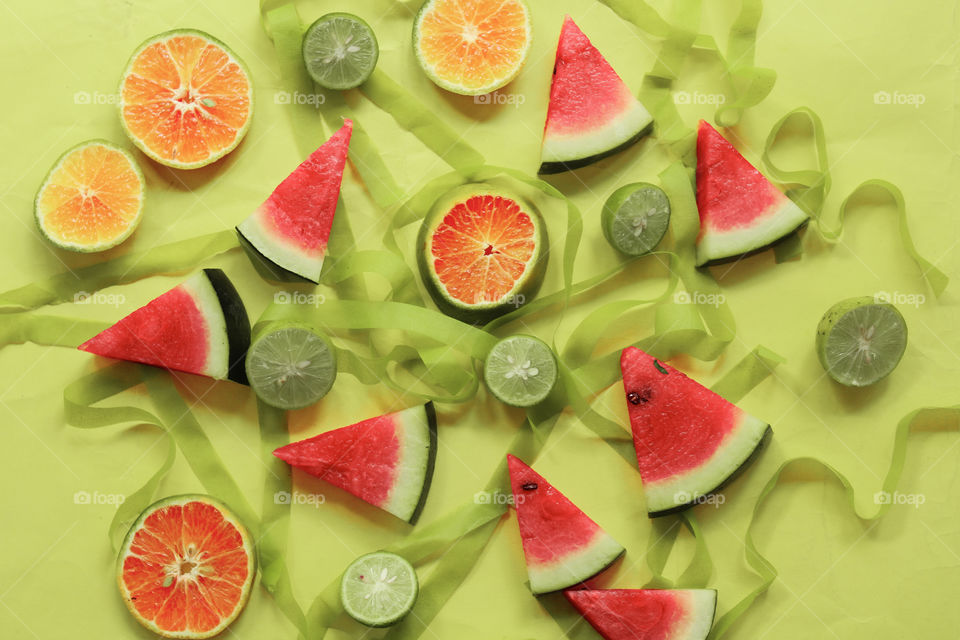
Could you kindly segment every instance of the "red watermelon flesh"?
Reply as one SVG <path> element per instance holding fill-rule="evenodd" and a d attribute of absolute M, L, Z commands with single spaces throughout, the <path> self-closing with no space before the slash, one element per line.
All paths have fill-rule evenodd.
<path fill-rule="evenodd" d="M 698 238 L 698 264 L 741 254 L 766 246 L 794 230 L 809 217 L 740 154 L 710 123 L 700 120 L 697 144 L 696 194 L 700 221 L 700 232 Z"/>
<path fill-rule="evenodd" d="M 646 589 L 610 589 L 606 590 L 569 590 L 564 593 L 570 602 L 597 631 L 607 640 L 705 640 L 710 630 L 714 619 L 716 604 L 716 591 L 705 589 L 686 589 L 668 590 Z"/>
<path fill-rule="evenodd" d="M 621 353 L 621 366 L 629 416 L 644 490 L 650 515 L 659 515 L 692 505 L 697 499 L 718 489 L 749 461 L 766 437 L 769 426 L 667 364 L 660 362 L 638 348 L 629 347 Z"/>
<path fill-rule="evenodd" d="M 559 39 L 543 140 L 541 174 L 584 165 L 617 150 L 624 144 L 630 142 L 651 124 L 652 118 L 612 67 L 570 17 L 566 15 Z"/>
<path fill-rule="evenodd" d="M 336 209 L 353 126 L 352 120 L 345 119 L 343 126 L 278 185 L 265 202 L 260 205 L 255 212 L 237 227 L 241 235 L 263 256 L 284 269 L 314 282 L 318 281 Z"/>
<path fill-rule="evenodd" d="M 508 454 L 508 467 L 523 549 L 533 593 L 544 593 L 565 588 L 582 582 L 604 569 L 625 550 L 580 509 L 541 476 L 518 458 Z"/>
<path fill-rule="evenodd" d="M 287 463 L 342 489 L 367 502 L 408 521 L 415 521 L 426 497 L 432 475 L 436 449 L 436 424 L 432 403 L 372 418 L 278 448 L 273 454 Z"/>

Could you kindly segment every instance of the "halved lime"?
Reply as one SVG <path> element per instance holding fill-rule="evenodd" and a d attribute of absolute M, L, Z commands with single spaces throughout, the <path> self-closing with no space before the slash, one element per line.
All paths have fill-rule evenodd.
<path fill-rule="evenodd" d="M 364 20 L 353 14 L 336 12 L 324 15 L 313 23 L 304 34 L 302 45 L 302 54 L 307 71 L 316 83 L 327 89 L 344 90 L 357 87 L 368 79 L 376 66 L 379 54 L 378 42 L 372 29 Z"/>
<path fill-rule="evenodd" d="M 557 360 L 551 348 L 538 338 L 526 335 L 514 335 L 503 339 L 494 345 L 484 362 L 484 378 L 487 386 L 493 395 L 506 404 L 518 407 L 528 407 L 539 403 L 549 395 L 557 380 Z"/>
<path fill-rule="evenodd" d="M 335 351 L 327 339 L 321 332 L 306 324 L 290 322 L 278 322 L 264 329 L 250 347 L 246 359 L 246 370 L 250 385 L 259 398 L 269 405 L 282 409 L 299 409 L 315 403 L 328 393 L 334 382 L 337 370 Z"/>
<path fill-rule="evenodd" d="M 837 303 L 826 312 L 817 327 L 816 348 L 821 363 L 831 378 L 844 385 L 861 387 L 873 384 L 891 373 L 899 362 L 905 350 L 908 332 L 906 324 L 900 312 L 891 304 L 878 301 L 871 297 L 849 298 Z"/>
<path fill-rule="evenodd" d="M 371 627 L 384 627 L 394 624 L 403 618 L 413 607 L 418 595 L 419 587 L 417 575 L 412 565 L 404 557 L 388 552 L 380 551 L 367 554 L 354 561 L 346 570 L 342 578 L 340 591 L 341 601 L 346 613 L 359 622 Z"/>
<path fill-rule="evenodd" d="M 601 219 L 604 234 L 609 243 L 615 248 L 625 254 L 633 256 L 640 256 L 650 252 L 657 246 L 665 234 L 668 227 L 671 209 L 668 197 L 662 189 L 650 183 L 633 183 L 619 188 L 608 198 L 603 207 Z"/>

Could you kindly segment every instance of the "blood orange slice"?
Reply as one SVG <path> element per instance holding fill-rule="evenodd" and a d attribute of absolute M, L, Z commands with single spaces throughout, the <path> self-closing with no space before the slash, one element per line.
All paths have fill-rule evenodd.
<path fill-rule="evenodd" d="M 183 169 L 198 168 L 212 163 L 235 148 L 248 130 L 252 114 L 253 94 L 249 73 L 241 60 L 222 42 L 201 31 L 180 29 L 160 34 L 146 41 L 134 52 L 123 75 L 120 90 L 120 110 L 122 124 L 127 135 L 145 154 L 164 165 Z"/>
<path fill-rule="evenodd" d="M 92 140 L 80 144 L 65 152 L 51 169 L 38 191 L 35 203 L 36 221 L 43 236 L 59 248 L 83 252 L 101 251 L 117 245 L 129 237 L 140 222 L 144 200 L 144 182 L 141 172 L 133 158 L 128 152 L 106 141 Z"/>
<path fill-rule="evenodd" d="M 121 549 L 117 567 L 120 592 L 130 612 L 143 626 L 165 637 L 197 639 L 211 637 L 219 633 L 237 617 L 247 602 L 255 573 L 255 554 L 251 537 L 239 520 L 219 501 L 204 495 L 181 495 L 164 499 L 148 507 L 131 527 Z"/>
<path fill-rule="evenodd" d="M 418 61 L 430 79 L 443 88 L 456 93 L 467 95 L 486 94 L 504 86 L 516 77 L 525 62 L 531 41 L 531 29 L 529 12 L 523 0 L 426 0 L 414 21 L 414 51 Z"/>
<path fill-rule="evenodd" d="M 424 220 L 418 242 L 418 257 L 421 274 L 436 304 L 444 313 L 469 322 L 482 322 L 512 310 L 530 301 L 541 284 L 547 260 L 547 235 L 542 219 L 534 207 L 517 195 L 482 184 L 467 184 L 453 189 L 440 197 Z"/>

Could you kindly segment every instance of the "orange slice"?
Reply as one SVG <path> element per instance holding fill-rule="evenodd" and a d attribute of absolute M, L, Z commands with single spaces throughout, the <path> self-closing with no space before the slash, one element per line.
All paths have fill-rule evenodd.
<path fill-rule="evenodd" d="M 164 165 L 183 169 L 198 168 L 212 163 L 235 148 L 248 130 L 252 114 L 253 94 L 249 73 L 241 60 L 222 42 L 201 31 L 180 29 L 160 34 L 146 41 L 134 52 L 123 75 L 120 90 L 121 121 L 128 136 L 145 154 Z"/>
<path fill-rule="evenodd" d="M 43 236 L 57 247 L 80 252 L 96 252 L 115 246 L 131 235 L 141 219 L 144 200 L 144 180 L 137 164 L 128 152 L 106 141 L 92 140 L 80 144 L 65 152 L 50 170 L 39 190 L 35 202 L 36 221 Z"/>
<path fill-rule="evenodd" d="M 489 93 L 507 84 L 517 76 L 527 57 L 531 40 L 531 28 L 528 8 L 522 0 L 427 0 L 420 10 L 414 22 L 414 48 L 417 59 L 426 74 L 439 86 L 452 92 L 467 95 L 477 95 Z"/>

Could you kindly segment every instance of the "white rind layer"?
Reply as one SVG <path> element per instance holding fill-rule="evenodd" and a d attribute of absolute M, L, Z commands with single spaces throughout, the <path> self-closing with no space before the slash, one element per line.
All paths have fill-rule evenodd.
<path fill-rule="evenodd" d="M 569 162 L 586 158 L 612 150 L 625 143 L 649 126 L 653 119 L 649 113 L 639 101 L 633 99 L 631 108 L 609 121 L 604 126 L 586 132 L 568 135 L 550 135 L 545 131 L 542 148 L 541 159 L 542 163 Z"/>
<path fill-rule="evenodd" d="M 699 266 L 711 261 L 735 256 L 759 249 L 772 243 L 793 231 L 810 218 L 791 200 L 786 198 L 783 203 L 767 216 L 752 221 L 750 225 L 720 232 L 707 229 L 697 241 L 697 265 Z"/>
<path fill-rule="evenodd" d="M 227 379 L 229 371 L 229 339 L 223 311 L 215 289 L 205 274 L 201 272 L 182 283 L 182 287 L 189 292 L 200 311 L 207 324 L 206 328 L 208 332 L 208 347 L 207 358 L 203 374 L 216 379 Z"/>
<path fill-rule="evenodd" d="M 672 640 L 705 640 L 711 630 L 715 615 L 717 594 L 716 590 L 710 589 L 677 590 L 685 594 L 689 599 L 687 606 L 688 616 L 681 620 L 674 632 L 671 636 Z"/>
<path fill-rule="evenodd" d="M 605 568 L 624 552 L 624 547 L 599 527 L 593 540 L 587 545 L 575 550 L 562 558 L 557 558 L 548 565 L 527 563 L 531 591 L 535 594 L 547 593 L 567 588 L 581 583 Z"/>
<path fill-rule="evenodd" d="M 430 441 L 430 427 L 426 409 L 423 404 L 395 413 L 395 418 L 399 423 L 402 440 L 400 444 L 401 457 L 396 468 L 396 482 L 387 501 L 381 508 L 398 517 L 409 522 L 419 503 L 426 478 L 429 457 Z"/>
<path fill-rule="evenodd" d="M 305 252 L 298 246 L 284 241 L 267 227 L 265 221 L 266 213 L 259 209 L 238 225 L 237 229 L 251 245 L 257 249 L 262 255 L 282 268 L 315 282 L 319 281 L 324 256 L 322 251 L 319 256 Z"/>

